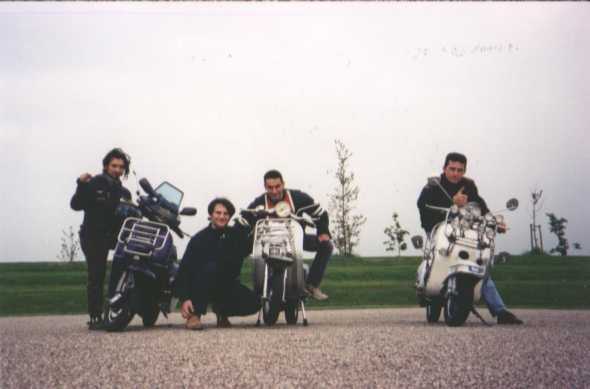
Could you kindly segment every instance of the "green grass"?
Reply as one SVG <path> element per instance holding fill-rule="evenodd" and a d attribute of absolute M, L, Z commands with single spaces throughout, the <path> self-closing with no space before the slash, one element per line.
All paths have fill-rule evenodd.
<path fill-rule="evenodd" d="M 493 270 L 493 276 L 502 296 L 509 307 L 583 309 L 590 309 L 590 257 L 541 257 L 521 256 L 514 257 L 506 264 L 499 264 Z M 321 288 L 331 296 L 329 300 L 319 303 L 312 301 L 307 305 L 313 309 L 409 306 L 417 306 L 413 287 L 415 272 L 420 260 L 413 258 L 403 258 L 399 260 L 390 258 L 363 258 L 345 259 L 334 257 L 329 265 Z M 0 316 L 34 314 L 59 314 L 82 313 L 86 311 L 85 283 L 86 277 L 86 263 L 0 263 Z M 251 265 L 247 260 L 241 275 L 243 282 L 251 286 Z"/>

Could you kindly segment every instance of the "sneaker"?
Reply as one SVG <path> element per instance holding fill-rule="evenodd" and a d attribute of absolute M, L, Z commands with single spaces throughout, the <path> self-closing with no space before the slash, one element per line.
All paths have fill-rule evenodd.
<path fill-rule="evenodd" d="M 196 315 L 191 315 L 187 320 L 187 321 L 185 325 L 186 329 L 193 330 L 203 330 L 204 328 L 200 320 L 200 317 Z"/>
<path fill-rule="evenodd" d="M 232 326 L 230 322 L 227 317 L 228 316 L 218 315 L 217 316 L 217 327 L 220 328 L 228 328 Z"/>
<path fill-rule="evenodd" d="M 523 324 L 523 321 L 517 318 L 514 314 L 507 310 L 502 310 L 504 311 L 499 312 L 497 316 L 497 324 L 519 325 Z"/>
<path fill-rule="evenodd" d="M 324 293 L 317 287 L 315 287 L 311 285 L 307 285 L 306 287 L 306 291 L 312 298 L 316 300 L 321 301 L 327 300 L 329 296 Z"/>
<path fill-rule="evenodd" d="M 105 328 L 105 324 L 102 318 L 102 315 L 95 315 L 90 317 L 90 319 L 87 323 L 89 331 L 90 330 L 104 330 Z"/>

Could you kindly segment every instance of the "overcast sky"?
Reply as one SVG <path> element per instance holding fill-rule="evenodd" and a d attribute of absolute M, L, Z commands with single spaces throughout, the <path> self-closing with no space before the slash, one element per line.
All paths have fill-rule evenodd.
<path fill-rule="evenodd" d="M 335 138 L 341 139 L 354 153 L 350 163 L 361 191 L 357 211 L 367 216 L 357 253 L 368 256 L 384 255 L 384 230 L 396 210 L 403 226 L 414 234 L 420 232 L 416 199 L 428 176 L 440 174 L 445 153 L 458 150 L 468 155 L 468 176 L 474 178 L 491 209 L 501 209 L 509 197 L 520 198 L 521 208 L 507 216 L 511 231 L 497 240 L 498 249 L 520 254 L 529 248 L 530 190 L 543 188 L 544 207 L 541 216 L 546 247 L 554 247 L 557 239 L 548 233 L 546 211 L 569 219 L 567 237 L 584 248 L 571 254 L 589 254 L 590 134 L 590 8 L 585 4 L 561 3 L 425 3 L 413 4 L 383 3 L 187 3 L 114 4 L 110 3 L 1 3 L 0 14 L 0 171 L 3 181 L 1 193 L 0 261 L 54 261 L 59 251 L 61 229 L 79 225 L 83 215 L 68 208 L 76 177 L 83 172 L 100 173 L 102 156 L 115 145 L 132 155 L 132 168 L 155 184 L 166 179 L 185 191 L 184 204 L 198 207 L 199 215 L 183 221 L 183 229 L 193 234 L 206 225 L 206 204 L 216 195 L 225 195 L 241 208 L 263 191 L 262 176 L 270 167 L 282 170 L 288 187 L 303 189 L 327 207 L 329 194 L 335 186 Z M 131 177 L 124 184 L 135 192 L 135 179 Z M 187 239 L 178 244 L 183 252 Z"/>

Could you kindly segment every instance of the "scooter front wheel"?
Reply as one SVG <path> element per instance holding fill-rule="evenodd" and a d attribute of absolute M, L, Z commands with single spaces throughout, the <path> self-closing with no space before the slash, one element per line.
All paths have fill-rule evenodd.
<path fill-rule="evenodd" d="M 283 272 L 278 272 L 272 274 L 269 284 L 267 300 L 263 302 L 263 320 L 266 325 L 271 326 L 277 322 L 282 306 L 283 284 Z"/>
<path fill-rule="evenodd" d="M 449 293 L 445 301 L 444 312 L 445 323 L 449 326 L 460 326 L 465 323 L 473 305 L 473 284 L 464 279 L 458 278 L 456 280 L 456 288 L 453 293 Z"/>
<path fill-rule="evenodd" d="M 131 321 L 134 315 L 131 310 L 128 286 L 129 278 L 129 273 L 124 272 L 119 279 L 116 292 L 119 296 L 119 300 L 115 302 L 112 306 L 110 302 L 106 305 L 105 325 L 105 329 L 110 332 L 120 331 L 124 330 Z"/>
<path fill-rule="evenodd" d="M 130 313 L 129 308 L 125 306 L 118 309 L 115 309 L 111 307 L 108 309 L 105 322 L 105 329 L 110 332 L 116 332 L 124 330 L 126 328 L 133 318 L 134 314 Z"/>

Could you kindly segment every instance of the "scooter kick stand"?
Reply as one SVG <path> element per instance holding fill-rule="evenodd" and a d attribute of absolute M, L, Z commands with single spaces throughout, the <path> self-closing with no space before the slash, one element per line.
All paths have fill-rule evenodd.
<path fill-rule="evenodd" d="M 472 313 L 478 318 L 479 318 L 482 323 L 487 326 L 492 326 L 491 324 L 486 322 L 484 319 L 476 309 L 474 305 L 471 310 Z"/>
<path fill-rule="evenodd" d="M 308 322 L 306 314 L 305 307 L 303 300 L 300 300 L 300 305 L 303 317 L 303 324 L 304 326 L 308 326 Z"/>
<path fill-rule="evenodd" d="M 261 324 L 261 320 L 262 308 L 261 308 L 258 313 L 258 317 L 257 320 L 256 325 L 258 328 Z"/>

